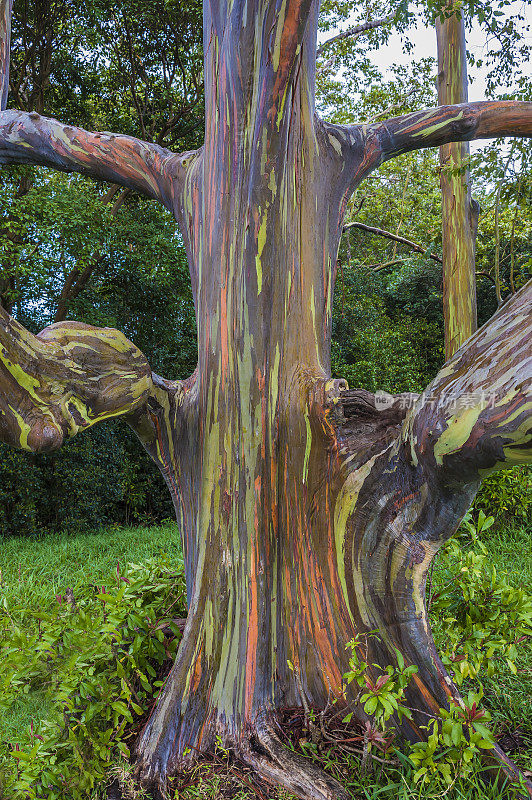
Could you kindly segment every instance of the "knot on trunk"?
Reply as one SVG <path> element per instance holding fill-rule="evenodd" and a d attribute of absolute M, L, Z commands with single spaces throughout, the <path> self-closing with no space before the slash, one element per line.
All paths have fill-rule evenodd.
<path fill-rule="evenodd" d="M 408 411 L 414 404 L 418 396 L 417 394 L 407 393 L 392 395 L 382 392 L 374 394 L 364 389 L 343 389 L 328 407 L 328 418 L 334 429 L 341 451 L 348 453 L 366 452 L 372 444 L 378 443 L 380 447 L 398 436 Z"/>

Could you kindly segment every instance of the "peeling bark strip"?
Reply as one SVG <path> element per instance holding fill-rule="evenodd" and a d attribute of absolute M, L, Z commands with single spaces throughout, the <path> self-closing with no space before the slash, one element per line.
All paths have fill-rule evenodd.
<path fill-rule="evenodd" d="M 371 640 L 370 663 L 395 664 L 397 648 L 419 670 L 408 697 L 415 714 L 400 727 L 402 736 L 419 738 L 428 716 L 458 694 L 435 652 L 424 601 L 426 574 L 435 552 L 457 527 L 485 473 L 492 469 L 531 459 L 530 283 L 458 351 L 423 395 L 387 399 L 348 389 L 345 381 L 330 379 L 331 316 L 337 254 L 347 200 L 358 183 L 385 160 L 409 150 L 495 135 L 532 136 L 532 103 L 502 102 L 445 106 L 369 125 L 333 126 L 318 120 L 313 109 L 318 0 L 213 0 L 204 6 L 206 133 L 203 149 L 180 156 L 125 136 L 91 133 L 11 110 L 0 115 L 0 162 L 43 164 L 121 183 L 165 202 L 179 222 L 187 250 L 198 325 L 198 368 L 186 381 L 171 382 L 151 374 L 145 358 L 121 333 L 62 322 L 34 337 L 5 314 L 0 319 L 0 437 L 11 444 L 36 450 L 59 445 L 63 438 L 106 417 L 124 415 L 163 474 L 173 498 L 183 538 L 189 612 L 177 659 L 137 747 L 137 770 L 144 783 L 164 788 L 168 775 L 215 744 L 217 735 L 268 781 L 283 785 L 303 799 L 344 798 L 342 787 L 284 749 L 276 734 L 278 708 L 305 704 L 320 709 L 343 692 L 342 676 L 349 666 L 345 645 L 356 634 L 378 629 L 380 638 Z M 517 771 L 497 749 L 491 756 L 513 776 Z"/>

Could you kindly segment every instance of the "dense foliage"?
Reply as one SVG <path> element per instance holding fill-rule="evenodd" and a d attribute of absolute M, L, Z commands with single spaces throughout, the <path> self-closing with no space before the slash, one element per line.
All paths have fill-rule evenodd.
<path fill-rule="evenodd" d="M 3 169 L 0 188 L 0 303 L 35 333 L 60 317 L 123 330 L 149 357 L 153 369 L 171 378 L 191 373 L 195 365 L 195 334 L 192 301 L 184 252 L 172 218 L 158 206 L 117 187 L 101 187 L 84 178 L 30 168 Z M 172 0 L 126 1 L 117 6 L 103 0 L 81 6 L 68 0 L 14 4 L 10 102 L 16 107 L 40 112 L 93 129 L 118 130 L 180 150 L 198 146 L 203 134 L 201 4 Z M 172 508 L 162 481 L 130 431 L 122 424 L 98 426 L 56 454 L 31 456 L 0 447 L 0 534 L 24 534 L 172 516 Z"/>
<path fill-rule="evenodd" d="M 35 253 L 27 259 L 19 252 L 17 315 L 35 333 L 51 322 L 66 274 L 76 258 L 78 263 L 90 260 L 98 247 L 100 261 L 89 283 L 71 303 L 69 317 L 100 326 L 110 326 L 122 330 L 148 354 L 153 370 L 172 378 L 194 370 L 196 349 L 193 308 L 185 256 L 170 216 L 142 198 L 132 197 L 116 218 L 107 218 L 100 207 L 101 190 L 81 178 L 51 174 L 36 176 L 28 193 L 18 203 L 17 218 Z M 30 534 L 50 530 L 80 528 L 115 522 L 123 524 L 173 516 L 171 502 L 162 480 L 125 423 L 107 423 L 90 430 L 54 454 L 27 455 L 0 445 L 0 533 Z M 7 214 L 10 186 L 5 187 L 0 199 Z"/>
<path fill-rule="evenodd" d="M 0 796 L 13 798 L 46 798 L 50 800 L 87 798 L 94 788 L 106 780 L 110 764 L 120 758 L 130 758 L 129 745 L 135 734 L 134 719 L 144 716 L 152 704 L 174 659 L 180 637 L 175 618 L 185 613 L 185 589 L 182 568 L 159 559 L 150 559 L 141 565 L 130 565 L 123 575 L 117 565 L 114 587 L 86 585 L 75 597 L 72 591 L 56 596 L 54 607 L 46 609 L 11 607 L 5 601 L 2 611 L 2 675 L 0 705 L 7 715 L 20 696 L 38 688 L 53 699 L 50 715 L 35 729 L 32 722 L 27 743 L 2 746 Z"/>

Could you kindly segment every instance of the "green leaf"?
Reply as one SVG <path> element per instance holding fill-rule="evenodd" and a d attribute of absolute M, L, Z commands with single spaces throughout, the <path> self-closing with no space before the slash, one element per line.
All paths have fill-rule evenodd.
<path fill-rule="evenodd" d="M 365 702 L 364 707 L 364 711 L 369 714 L 374 714 L 378 704 L 378 699 L 376 696 L 372 696 Z"/>
<path fill-rule="evenodd" d="M 116 711 L 120 715 L 125 717 L 131 722 L 133 721 L 131 713 L 128 707 L 121 701 L 115 701 L 111 703 L 112 709 Z"/>

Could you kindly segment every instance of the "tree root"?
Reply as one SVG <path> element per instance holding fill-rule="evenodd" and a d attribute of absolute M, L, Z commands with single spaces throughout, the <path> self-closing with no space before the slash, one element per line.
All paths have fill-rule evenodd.
<path fill-rule="evenodd" d="M 280 740 L 271 725 L 266 720 L 259 720 L 249 739 L 250 748 L 239 748 L 236 753 L 238 758 L 268 782 L 286 789 L 303 800 L 349 800 L 349 796 L 340 783 L 312 764 L 304 757 L 287 749 Z"/>
<path fill-rule="evenodd" d="M 241 741 L 231 746 L 235 760 L 250 768 L 257 777 L 276 787 L 282 787 L 303 800 L 349 800 L 349 796 L 339 782 L 311 763 L 303 756 L 287 749 L 275 732 L 272 724 L 262 718 Z M 137 762 L 135 773 L 141 787 L 150 792 L 151 797 L 164 799 L 168 798 L 167 787 L 168 774 L 165 767 L 164 758 L 152 763 Z"/>
<path fill-rule="evenodd" d="M 505 786 L 508 780 L 518 783 L 521 779 L 523 787 L 523 792 L 516 796 L 521 800 L 532 800 L 532 783 L 525 777 L 521 771 L 511 760 L 501 747 L 497 745 L 491 751 L 487 751 L 482 754 L 482 760 L 490 768 L 489 772 L 495 779 L 499 785 Z"/>
<path fill-rule="evenodd" d="M 302 800 L 349 800 L 350 796 L 340 783 L 302 755 L 287 748 L 277 734 L 275 717 L 264 715 L 257 720 L 249 731 L 237 742 L 227 740 L 227 746 L 235 760 L 252 770 L 258 778 L 275 787 L 282 787 Z M 168 769 L 170 759 L 160 756 L 147 763 L 139 760 L 134 774 L 143 789 L 148 790 L 153 800 L 169 800 L 167 779 L 171 773 Z M 504 788 L 508 779 L 519 781 L 520 771 L 497 745 L 491 752 L 482 754 L 487 767 L 486 782 L 494 781 Z M 523 800 L 532 796 L 532 787 L 527 780 L 519 797 Z M 181 769 L 190 766 L 201 754 L 199 749 L 194 756 L 188 758 L 186 764 L 181 761 Z M 209 760 L 210 747 L 203 753 Z M 175 760 L 171 759 L 175 769 Z M 384 761 L 377 757 L 376 761 Z"/>

